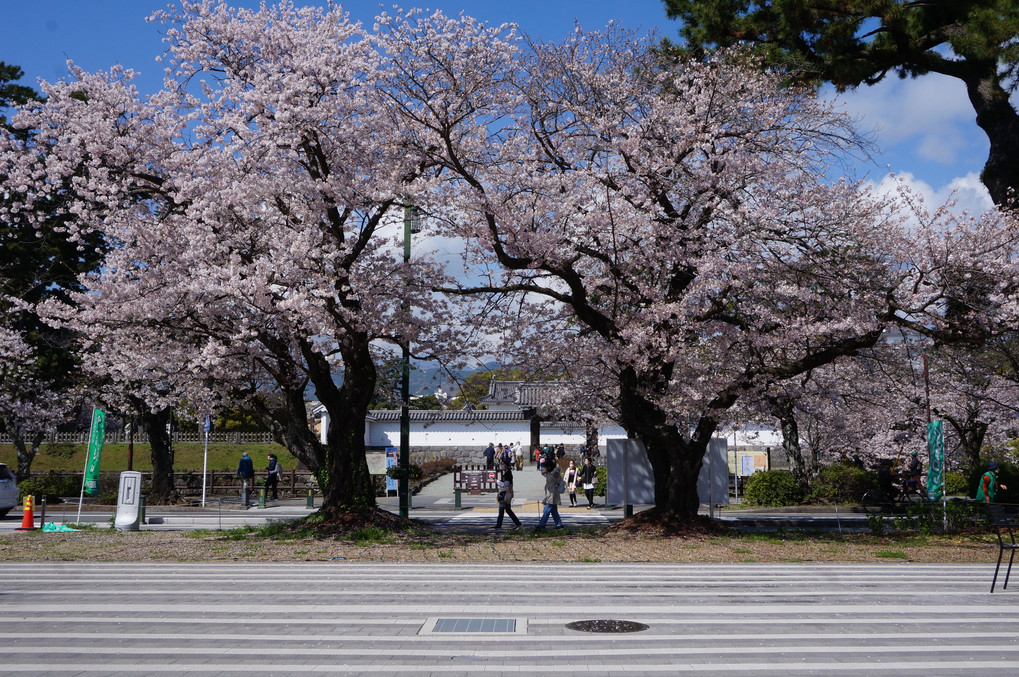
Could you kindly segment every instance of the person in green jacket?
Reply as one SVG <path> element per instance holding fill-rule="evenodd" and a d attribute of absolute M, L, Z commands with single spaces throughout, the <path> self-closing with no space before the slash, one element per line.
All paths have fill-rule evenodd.
<path fill-rule="evenodd" d="M 1007 490 L 1007 486 L 999 483 L 997 473 L 999 466 L 997 462 L 993 461 L 988 465 L 988 468 L 981 478 L 979 487 L 975 498 L 986 503 L 994 503 L 998 488 Z"/>

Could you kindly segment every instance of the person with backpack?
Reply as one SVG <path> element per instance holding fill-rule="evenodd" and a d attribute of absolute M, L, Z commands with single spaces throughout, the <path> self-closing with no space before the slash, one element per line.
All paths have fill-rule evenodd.
<path fill-rule="evenodd" d="M 512 469 L 517 460 L 517 453 L 513 446 L 513 442 L 509 442 L 502 450 L 502 463 L 508 464 Z"/>
<path fill-rule="evenodd" d="M 988 503 L 994 503 L 998 489 L 1007 490 L 1007 486 L 1002 484 L 998 480 L 998 474 L 999 466 L 997 462 L 991 461 L 988 466 L 987 471 L 982 475 L 976 496 L 976 500 Z"/>
<path fill-rule="evenodd" d="M 511 529 L 521 528 L 522 524 L 511 508 L 511 504 L 513 497 L 513 480 L 512 465 L 508 462 L 503 462 L 502 475 L 500 480 L 497 484 L 498 490 L 497 498 L 498 506 L 498 512 L 497 521 L 493 529 L 501 529 L 504 517 L 504 514 L 509 516 L 515 525 Z"/>
<path fill-rule="evenodd" d="M 495 454 L 496 454 L 494 443 L 490 442 L 484 451 L 484 455 L 486 464 L 486 469 L 494 469 Z"/>
<path fill-rule="evenodd" d="M 554 518 L 555 528 L 563 528 L 563 524 L 557 507 L 561 502 L 561 493 L 565 488 L 562 475 L 553 456 L 549 454 L 541 471 L 545 479 L 545 496 L 543 500 L 544 508 L 537 529 L 543 531 L 550 515 Z"/>
<path fill-rule="evenodd" d="M 282 473 L 282 469 L 275 453 L 268 453 L 268 466 L 266 469 L 267 474 L 266 483 L 266 497 L 267 499 L 271 490 L 273 500 L 278 500 L 278 483 Z"/>

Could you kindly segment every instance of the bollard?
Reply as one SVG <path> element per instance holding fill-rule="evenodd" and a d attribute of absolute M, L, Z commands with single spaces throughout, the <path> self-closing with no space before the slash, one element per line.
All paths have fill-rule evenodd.
<path fill-rule="evenodd" d="M 455 490 L 455 509 L 458 510 L 462 509 L 461 498 L 461 489 L 457 488 Z"/>
<path fill-rule="evenodd" d="M 258 492 L 259 490 L 258 506 L 256 506 L 260 509 L 266 509 L 266 497 L 267 491 L 265 486 L 260 486 Z"/>
<path fill-rule="evenodd" d="M 44 527 L 46 523 L 46 512 L 47 498 L 45 493 L 43 493 L 40 498 L 41 515 L 40 520 L 40 526 Z"/>
<path fill-rule="evenodd" d="M 146 494 L 140 494 L 139 499 L 139 524 L 146 524 L 145 510 L 146 506 Z"/>
<path fill-rule="evenodd" d="M 314 507 L 314 489 L 311 487 L 307 487 L 307 502 L 306 507 L 310 509 Z"/>

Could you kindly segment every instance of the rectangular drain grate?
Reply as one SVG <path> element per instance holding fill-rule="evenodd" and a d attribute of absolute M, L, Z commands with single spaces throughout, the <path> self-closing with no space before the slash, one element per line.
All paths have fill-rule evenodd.
<path fill-rule="evenodd" d="M 448 633 L 467 634 L 526 634 L 526 620 L 521 618 L 429 618 L 423 626 L 420 634 Z"/>

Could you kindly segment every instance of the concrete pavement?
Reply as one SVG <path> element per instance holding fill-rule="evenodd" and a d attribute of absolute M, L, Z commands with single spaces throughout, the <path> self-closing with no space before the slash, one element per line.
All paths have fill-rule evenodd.
<path fill-rule="evenodd" d="M 150 530 L 228 529 L 246 526 L 262 526 L 271 522 L 298 518 L 313 512 L 320 503 L 319 497 L 312 508 L 308 509 L 306 498 L 294 498 L 268 502 L 267 507 L 242 510 L 238 497 L 209 497 L 206 506 L 149 506 L 146 510 L 146 522 L 140 528 Z M 451 473 L 430 483 L 412 498 L 411 518 L 445 531 L 480 532 L 490 529 L 495 523 L 497 511 L 496 495 L 491 492 L 478 495 L 462 493 L 460 510 L 456 510 Z M 747 511 L 739 510 L 716 510 L 715 518 L 735 528 L 760 530 L 789 529 L 867 531 L 866 516 L 849 510 L 832 508 L 824 510 Z M 514 510 L 526 527 L 536 526 L 542 507 L 541 501 L 544 495 L 544 478 L 531 464 L 514 473 Z M 622 510 L 616 506 L 605 506 L 604 497 L 595 497 L 595 510 L 586 510 L 586 497 L 578 493 L 578 508 L 571 508 L 564 493 L 560 512 L 567 527 L 580 527 L 603 524 L 623 518 Z M 77 520 L 77 507 L 74 502 L 48 506 L 45 520 L 59 524 L 72 523 Z M 82 521 L 100 524 L 109 522 L 115 512 L 109 507 L 87 506 L 81 517 Z M 21 525 L 20 509 L 0 521 L 0 531 L 11 530 Z M 378 498 L 380 507 L 394 513 L 399 513 L 399 500 L 395 497 Z M 37 525 L 41 526 L 41 509 L 35 511 Z"/>
<path fill-rule="evenodd" d="M 5 639 L 0 673 L 11 676 L 64 675 L 415 675 L 510 675 L 569 674 L 597 677 L 616 675 L 785 675 L 945 677 L 963 675 L 1014 675 L 1019 661 L 1019 591 L 987 592 L 992 568 L 986 565 L 857 564 L 738 564 L 724 565 L 467 563 L 412 565 L 346 562 L 294 564 L 254 563 L 197 564 L 40 562 L 0 564 L 0 635 Z M 621 634 L 577 630 L 574 623 L 588 620 L 629 621 L 647 628 Z"/>

